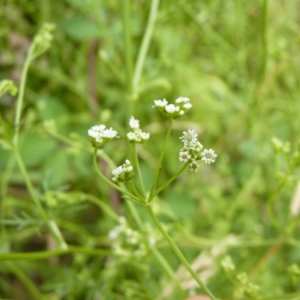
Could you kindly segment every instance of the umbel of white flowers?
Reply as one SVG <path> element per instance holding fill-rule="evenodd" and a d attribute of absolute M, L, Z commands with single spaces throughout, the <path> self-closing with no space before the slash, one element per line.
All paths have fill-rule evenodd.
<path fill-rule="evenodd" d="M 118 132 L 111 128 L 106 128 L 106 126 L 102 124 L 101 125 L 97 125 L 92 127 L 88 130 L 88 134 L 90 138 L 91 142 L 94 147 L 98 149 L 102 149 L 107 142 L 112 139 L 117 138 L 118 138 Z"/>
<path fill-rule="evenodd" d="M 133 116 L 130 118 L 129 125 L 132 130 L 128 134 L 127 132 L 127 137 L 130 142 L 141 143 L 149 139 L 150 135 L 149 133 L 143 132 L 140 128 L 139 120 L 135 119 Z"/>
<path fill-rule="evenodd" d="M 198 164 L 197 160 L 203 160 L 206 164 L 214 163 L 217 156 L 212 149 L 205 149 L 202 151 L 203 147 L 201 143 L 198 141 L 198 134 L 193 130 L 189 129 L 189 130 L 183 132 L 183 134 L 180 138 L 184 145 L 182 149 L 180 150 L 179 155 L 179 160 L 185 162 L 190 162 L 189 165 L 191 171 L 196 172 L 198 171 L 199 164 Z"/>
<path fill-rule="evenodd" d="M 116 182 L 127 182 L 132 180 L 134 176 L 133 168 L 130 161 L 127 159 L 124 164 L 121 165 L 114 169 L 112 172 L 113 175 L 112 180 Z"/>
<path fill-rule="evenodd" d="M 190 104 L 190 99 L 186 97 L 180 97 L 175 100 L 175 104 L 169 104 L 167 100 L 166 99 L 160 100 L 154 100 L 154 103 L 153 107 L 157 108 L 158 110 L 164 114 L 169 118 L 176 118 L 182 115 L 189 110 L 192 106 L 191 102 Z"/>

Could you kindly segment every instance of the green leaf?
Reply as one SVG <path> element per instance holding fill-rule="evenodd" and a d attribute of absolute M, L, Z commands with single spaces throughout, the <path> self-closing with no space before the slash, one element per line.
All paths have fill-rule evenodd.
<path fill-rule="evenodd" d="M 164 197 L 164 198 L 166 202 L 171 208 L 175 214 L 179 219 L 184 219 L 191 218 L 196 210 L 196 208 L 195 201 L 190 197 L 190 193 L 187 192 L 173 191 L 169 193 Z"/>
<path fill-rule="evenodd" d="M 67 2 L 72 6 L 77 9 L 81 10 L 83 12 L 88 12 L 90 7 L 89 8 L 89 4 L 87 0 L 66 0 L 66 2 Z"/>
<path fill-rule="evenodd" d="M 20 151 L 22 157 L 26 166 L 29 167 L 34 167 L 41 163 L 48 157 L 52 155 L 56 145 L 56 142 L 48 138 L 41 137 L 37 135 L 31 134 L 33 135 L 26 135 L 26 138 L 25 138 Z"/>
<path fill-rule="evenodd" d="M 55 119 L 65 115 L 68 113 L 67 107 L 62 103 L 62 101 L 53 97 L 46 95 L 47 96 L 42 96 L 37 102 L 36 107 L 37 105 L 38 115 L 41 121 L 52 119 L 56 120 Z"/>
<path fill-rule="evenodd" d="M 49 156 L 45 163 L 43 167 L 46 176 L 45 180 L 48 188 L 53 188 L 62 185 L 66 180 L 69 170 L 69 159 L 68 155 L 65 150 L 66 149 L 60 149 L 62 150 L 58 151 L 53 155 Z"/>
<path fill-rule="evenodd" d="M 89 20 L 82 17 L 76 16 L 73 17 L 67 20 L 65 20 L 60 23 L 60 26 L 64 32 L 72 38 L 81 41 L 85 41 L 100 38 L 101 36 L 99 28 Z"/>

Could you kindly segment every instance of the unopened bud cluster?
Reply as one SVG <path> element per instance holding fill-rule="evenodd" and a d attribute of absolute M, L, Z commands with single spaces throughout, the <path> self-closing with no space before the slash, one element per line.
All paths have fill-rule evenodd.
<path fill-rule="evenodd" d="M 201 143 L 198 141 L 198 134 L 193 130 L 189 129 L 189 130 L 183 132 L 183 134 L 180 138 L 184 145 L 182 149 L 180 150 L 179 155 L 179 160 L 185 162 L 190 162 L 189 165 L 191 171 L 196 172 L 198 171 L 199 164 L 198 164 L 197 160 L 203 160 L 206 164 L 214 163 L 217 156 L 212 149 L 205 149 L 202 151 L 203 147 Z"/>
<path fill-rule="evenodd" d="M 226 256 L 221 262 L 221 265 L 223 269 L 226 273 L 229 273 L 235 270 L 236 267 L 233 262 L 230 256 Z"/>
<path fill-rule="evenodd" d="M 286 154 L 290 152 L 290 143 L 288 142 L 284 142 L 279 139 L 275 137 L 273 138 L 272 139 L 272 143 L 274 148 L 276 152 L 279 152 L 286 153 Z"/>
<path fill-rule="evenodd" d="M 17 95 L 18 89 L 14 84 L 12 80 L 2 80 L 0 83 L 0 96 L 1 96 L 6 92 L 8 92 L 13 96 Z"/>
<path fill-rule="evenodd" d="M 182 115 L 189 110 L 192 106 L 191 102 L 190 104 L 190 99 L 186 97 L 180 97 L 175 100 L 175 104 L 170 103 L 170 105 L 166 99 L 160 100 L 154 100 L 154 104 L 153 107 L 155 107 L 169 118 L 176 118 Z"/>
<path fill-rule="evenodd" d="M 133 168 L 130 161 L 127 159 L 124 164 L 123 164 L 112 171 L 113 176 L 112 179 L 113 181 L 118 182 L 127 182 L 132 180 L 134 176 Z"/>
<path fill-rule="evenodd" d="M 149 139 L 150 135 L 149 133 L 143 132 L 140 128 L 139 120 L 135 119 L 133 116 L 130 118 L 129 125 L 132 130 L 128 134 L 127 132 L 127 137 L 130 142 L 141 143 Z"/>
<path fill-rule="evenodd" d="M 98 149 L 102 149 L 107 142 L 112 139 L 117 138 L 118 138 L 118 134 L 117 131 L 116 131 L 111 128 L 106 128 L 106 126 L 102 124 L 101 125 L 97 125 L 92 127 L 88 130 L 88 134 L 90 138 L 91 142 L 94 147 Z"/>
<path fill-rule="evenodd" d="M 135 258 L 142 257 L 147 254 L 147 249 L 144 242 L 142 235 L 138 232 L 130 228 L 127 223 L 124 217 L 120 217 L 120 225 L 116 226 L 114 229 L 109 232 L 109 237 L 112 242 L 114 251 L 116 255 L 126 258 L 134 257 Z"/>
<path fill-rule="evenodd" d="M 258 296 L 259 286 L 251 282 L 248 277 L 246 273 L 242 272 L 244 273 L 239 273 L 236 277 L 237 281 L 239 284 L 239 285 L 234 293 L 237 298 L 256 299 Z"/>
<path fill-rule="evenodd" d="M 38 33 L 35 37 L 33 42 L 31 51 L 32 53 L 32 57 L 33 59 L 41 54 L 49 48 L 53 39 L 52 31 L 55 29 L 55 25 L 53 24 L 45 23 L 42 27 Z"/>

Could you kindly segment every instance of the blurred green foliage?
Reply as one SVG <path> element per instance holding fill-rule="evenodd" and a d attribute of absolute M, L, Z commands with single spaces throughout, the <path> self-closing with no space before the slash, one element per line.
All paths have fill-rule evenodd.
<path fill-rule="evenodd" d="M 236 266 L 233 277 L 242 272 L 247 272 L 251 281 L 258 284 L 260 299 L 299 299 L 300 279 L 289 280 L 288 266 L 300 263 L 299 240 L 299 212 L 292 213 L 290 207 L 295 191 L 299 177 L 299 137 L 300 87 L 299 0 L 272 1 L 252 0 L 161 1 L 159 11 L 137 94 L 137 100 L 130 104 L 130 96 L 127 82 L 122 1 L 80 0 L 48 1 L 3 0 L 0 5 L 0 39 L 1 43 L 0 64 L 0 79 L 10 79 L 19 84 L 26 52 L 34 35 L 45 22 L 56 24 L 54 40 L 49 50 L 31 64 L 27 81 L 20 136 L 21 155 L 42 201 L 46 201 L 43 197 L 57 191 L 72 199 L 77 192 L 95 195 L 118 211 L 128 215 L 123 200 L 113 204 L 111 191 L 96 177 L 92 164 L 92 149 L 88 148 L 87 130 L 91 125 L 104 123 L 117 129 L 121 136 L 125 135 L 129 118 L 132 113 L 151 134 L 151 140 L 138 150 L 142 163 L 142 172 L 149 189 L 165 130 L 165 120 L 152 109 L 152 100 L 165 98 L 171 101 L 181 95 L 190 97 L 193 108 L 189 114 L 175 123 L 163 165 L 161 181 L 170 177 L 179 169 L 178 152 L 181 147 L 179 137 L 184 129 L 193 128 L 198 132 L 202 145 L 213 148 L 219 156 L 215 165 L 203 165 L 197 174 L 185 172 L 161 197 L 156 209 L 161 219 L 190 261 L 207 252 L 213 260 L 208 266 L 200 267 L 211 272 L 207 279 L 210 287 L 221 299 L 233 299 L 235 286 L 221 269 L 220 260 L 230 254 Z M 155 263 L 153 257 L 147 257 L 144 265 L 121 262 L 114 258 L 91 257 L 78 252 L 50 260 L 35 261 L 3 262 L 0 269 L 0 298 L 32 299 L 32 294 L 24 289 L 21 272 L 25 273 L 44 295 L 45 299 L 101 299 L 147 299 L 183 299 L 175 293 L 163 297 L 163 291 L 171 284 Z M 23 179 L 10 152 L 3 147 L 0 152 L 1 191 L 0 224 L 0 252 L 23 252 L 49 249 L 52 240 L 45 233 L 36 209 L 30 200 Z M 79 201 L 58 208 L 53 212 L 68 242 L 92 248 L 110 248 L 108 233 L 114 223 L 103 211 L 96 209 L 96 205 Z M 132 60 L 136 61 L 144 34 L 151 2 L 141 0 L 131 2 Z M 1 138 L 6 135 L 4 127 L 12 132 L 16 100 L 13 96 L 6 94 L 0 98 L 1 119 L 5 122 L 0 132 Z M 120 140 L 106 146 L 106 151 L 118 166 L 128 155 L 127 145 Z M 160 241 L 157 245 L 175 270 L 180 266 L 178 260 L 164 242 Z M 290 144 L 290 152 L 275 152 L 271 141 L 274 136 Z M 143 220 L 148 220 L 143 208 L 138 208 Z M 268 203 L 272 205 L 273 221 L 268 213 Z M 249 299 L 244 295 L 237 299 Z"/>

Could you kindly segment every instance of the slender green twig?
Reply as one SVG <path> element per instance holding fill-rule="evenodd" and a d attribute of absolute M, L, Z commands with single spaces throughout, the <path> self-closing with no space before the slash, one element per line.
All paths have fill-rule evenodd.
<path fill-rule="evenodd" d="M 177 178 L 179 177 L 181 173 L 185 170 L 189 163 L 189 161 L 182 166 L 180 170 L 169 179 L 157 189 L 152 193 L 151 198 L 150 196 L 148 202 L 151 202 L 157 194 L 164 189 Z"/>
<path fill-rule="evenodd" d="M 131 193 L 123 189 L 117 185 L 115 184 L 105 177 L 99 169 L 97 158 L 97 150 L 95 150 L 93 158 L 94 166 L 97 173 L 101 178 L 103 180 L 109 185 L 111 186 L 122 193 L 122 194 L 126 195 L 130 198 L 137 201 L 138 202 L 140 202 L 140 199 Z"/>
<path fill-rule="evenodd" d="M 157 167 L 153 183 L 151 190 L 151 192 L 149 196 L 149 199 L 152 199 L 153 197 L 154 189 L 155 191 L 158 182 L 161 166 L 161 165 L 165 151 L 167 143 L 169 139 L 172 127 L 173 119 L 169 119 L 168 127 L 167 132 L 162 149 L 160 155 L 157 165 Z"/>
<path fill-rule="evenodd" d="M 44 297 L 37 288 L 36 286 L 30 279 L 25 272 L 22 271 L 15 263 L 11 262 L 7 262 L 6 264 L 9 270 L 14 273 L 14 274 L 20 281 L 31 294 L 33 298 L 34 299 L 38 300 L 42 300 L 45 298 Z"/>
<path fill-rule="evenodd" d="M 263 80 L 264 78 L 267 67 L 268 55 L 268 43 L 267 39 L 268 21 L 268 0 L 264 0 L 263 2 L 262 13 L 263 11 L 262 18 L 263 18 L 262 21 L 262 47 L 263 45 L 262 54 L 262 64 L 261 73 L 260 71 L 261 78 L 259 79 Z"/>
<path fill-rule="evenodd" d="M 89 194 L 82 193 L 82 197 L 95 204 L 100 207 L 104 212 L 114 220 L 117 222 L 119 222 L 119 218 L 117 214 L 103 201 L 102 201 L 96 197 L 93 196 Z"/>
<path fill-rule="evenodd" d="M 132 150 L 135 164 L 135 168 L 136 168 L 140 185 L 142 192 L 143 197 L 145 198 L 146 196 L 146 194 L 143 179 L 141 173 L 138 157 L 136 148 L 136 144 L 134 142 L 132 145 Z"/>
<path fill-rule="evenodd" d="M 137 62 L 135 66 L 135 69 L 133 79 L 133 93 L 137 93 L 138 91 L 138 87 L 141 77 L 143 66 L 144 66 L 146 57 L 150 43 L 151 38 L 153 31 L 155 22 L 157 17 L 159 2 L 159 0 L 152 0 L 151 5 L 149 17 L 147 22 L 147 26 L 145 32 L 139 52 Z"/>
<path fill-rule="evenodd" d="M 91 249 L 82 247 L 70 246 L 69 245 L 68 249 L 58 249 L 45 251 L 41 251 L 22 253 L 0 253 L 0 261 L 4 261 L 7 260 L 11 261 L 22 260 L 41 260 L 68 254 L 75 253 L 81 253 L 92 256 L 104 256 L 111 255 L 111 251 L 106 249 Z"/>
<path fill-rule="evenodd" d="M 269 217 L 275 228 L 277 228 L 278 231 L 282 232 L 283 228 L 280 224 L 274 213 L 272 206 L 272 205 L 281 191 L 282 190 L 291 174 L 293 173 L 294 168 L 292 165 L 289 170 L 285 176 L 282 180 L 280 184 L 277 186 L 276 190 L 272 193 L 267 201 L 267 212 Z"/>
<path fill-rule="evenodd" d="M 44 221 L 47 225 L 54 237 L 62 249 L 66 249 L 67 245 L 57 225 L 54 220 L 51 220 L 44 209 L 37 196 L 31 181 L 27 172 L 27 170 L 20 155 L 18 150 L 14 148 L 14 153 L 17 160 L 17 162 L 22 173 L 28 190 L 32 198 L 42 217 Z"/>
<path fill-rule="evenodd" d="M 159 263 L 162 268 L 165 272 L 167 276 L 168 276 L 172 279 L 179 291 L 181 291 L 181 293 L 184 298 L 187 296 L 178 279 L 172 269 L 168 263 L 162 255 L 156 248 L 155 246 L 149 246 L 150 249 L 152 253 L 155 258 Z"/>
<path fill-rule="evenodd" d="M 144 203 L 145 201 L 144 199 L 140 194 L 136 188 L 134 183 L 133 182 L 129 182 L 129 185 L 132 191 L 136 196 L 138 198 L 139 198 L 141 203 Z"/>
<path fill-rule="evenodd" d="M 21 80 L 20 84 L 18 97 L 17 102 L 15 118 L 14 123 L 14 133 L 13 142 L 15 146 L 16 148 L 18 144 L 18 138 L 20 126 L 21 113 L 23 105 L 24 94 L 26 82 L 27 75 L 30 64 L 32 57 L 32 49 L 30 46 L 22 71 Z"/>
<path fill-rule="evenodd" d="M 149 245 L 149 248 L 151 252 L 156 259 L 158 263 L 164 271 L 169 278 L 173 280 L 176 286 L 181 292 L 182 294 L 186 294 L 185 293 L 173 270 L 172 269 L 169 264 L 160 252 L 153 246 Z M 128 207 L 129 211 L 133 217 L 140 230 L 144 230 L 144 224 L 141 219 L 133 203 L 127 201 L 126 203 Z"/>
<path fill-rule="evenodd" d="M 142 229 L 144 225 L 134 205 L 134 204 L 128 201 L 126 203 L 129 210 L 135 221 L 138 226 L 138 228 Z"/>
<path fill-rule="evenodd" d="M 8 160 L 5 171 L 3 173 L 0 180 L 0 220 L 4 220 L 5 218 L 5 207 L 4 202 L 6 198 L 7 189 L 8 187 L 8 183 L 13 172 L 14 167 L 16 162 L 13 154 L 11 154 Z M 5 230 L 4 229 L 4 224 L 0 222 L 0 237 L 1 241 L 3 236 L 4 237 Z"/>
<path fill-rule="evenodd" d="M 151 207 L 152 206 L 147 206 L 147 209 L 152 219 L 161 233 L 168 242 L 177 256 L 180 260 L 185 266 L 186 268 L 202 289 L 210 296 L 212 300 L 217 300 L 217 299 L 199 277 L 198 275 L 192 268 L 179 249 L 167 233 L 163 227 L 160 222 L 156 217 Z"/>
<path fill-rule="evenodd" d="M 129 93 L 130 95 L 132 91 L 132 86 L 133 66 L 132 52 L 131 31 L 131 1 L 129 0 L 123 0 L 123 16 L 124 34 L 125 54 L 126 69 L 127 75 L 127 85 Z"/>

